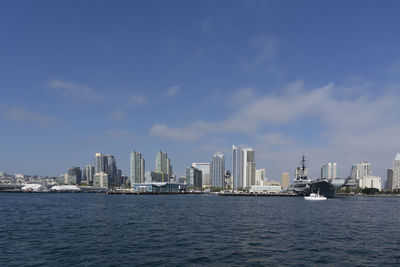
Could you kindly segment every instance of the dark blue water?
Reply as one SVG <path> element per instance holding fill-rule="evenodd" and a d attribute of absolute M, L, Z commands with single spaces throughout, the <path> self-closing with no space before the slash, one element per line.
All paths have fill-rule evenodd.
<path fill-rule="evenodd" d="M 400 265 L 400 198 L 369 198 L 359 197 L 339 198 L 318 202 L 308 202 L 301 198 L 257 197 L 221 197 L 213 195 L 161 195 L 153 196 L 86 194 L 22 194 L 2 193 L 0 197 L 0 266 L 31 266 L 35 265 L 58 266 L 136 266 L 163 265 L 167 266 L 206 265 L 250 265 L 254 266 L 277 265 L 368 265 L 373 266 Z"/>

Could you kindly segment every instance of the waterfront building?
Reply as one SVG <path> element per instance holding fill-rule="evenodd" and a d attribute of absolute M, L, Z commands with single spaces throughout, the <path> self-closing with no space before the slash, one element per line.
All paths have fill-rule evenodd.
<path fill-rule="evenodd" d="M 387 187 L 388 191 L 392 192 L 393 190 L 393 169 L 389 169 L 391 168 L 387 169 Z"/>
<path fill-rule="evenodd" d="M 393 162 L 393 166 L 392 171 L 393 169 L 393 174 L 392 185 L 390 191 L 396 190 L 400 189 L 400 153 L 397 153 L 397 154 Z"/>
<path fill-rule="evenodd" d="M 142 158 L 142 154 L 134 150 L 134 151 L 131 152 L 130 157 L 130 173 L 131 185 L 133 186 L 134 183 L 143 183 L 144 181 L 144 159 Z"/>
<path fill-rule="evenodd" d="M 329 162 L 321 167 L 321 178 L 324 179 L 334 179 L 339 178 L 339 170 L 336 162 Z"/>
<path fill-rule="evenodd" d="M 84 170 L 85 176 L 85 180 L 86 180 L 88 185 L 92 185 L 93 183 L 93 177 L 95 172 L 95 168 L 94 165 L 90 164 L 85 166 L 85 172 Z"/>
<path fill-rule="evenodd" d="M 189 188 L 190 187 L 202 188 L 202 172 L 196 168 L 192 167 L 188 167 L 186 170 L 186 182 Z"/>
<path fill-rule="evenodd" d="M 250 187 L 249 192 L 258 193 L 279 193 L 281 190 L 282 189 L 280 185 L 254 185 Z"/>
<path fill-rule="evenodd" d="M 256 183 L 255 180 L 256 175 L 255 173 L 256 169 L 255 158 L 255 150 L 252 148 L 242 147 L 240 146 L 238 147 L 234 145 L 232 147 L 232 164 L 233 186 L 234 189 L 243 188 L 247 188 Z"/>
<path fill-rule="evenodd" d="M 289 187 L 290 181 L 289 182 L 290 178 L 290 174 L 287 172 L 283 172 L 281 175 L 281 184 L 283 189 L 285 189 Z"/>
<path fill-rule="evenodd" d="M 365 188 L 375 188 L 379 190 L 379 192 L 382 188 L 382 183 L 381 185 L 382 180 L 380 177 L 369 175 L 365 175 L 361 180 L 361 182 L 360 187 L 364 189 Z"/>
<path fill-rule="evenodd" d="M 170 159 L 168 157 L 167 153 L 160 150 L 160 151 L 157 152 L 156 157 L 156 171 L 159 172 L 163 172 L 169 180 L 169 177 L 172 176 L 172 167 Z"/>
<path fill-rule="evenodd" d="M 200 163 L 194 162 L 196 163 L 192 163 L 192 167 L 197 168 L 197 169 L 202 171 L 202 181 L 203 187 L 210 187 L 211 185 L 211 177 L 210 170 L 211 164 L 209 163 Z"/>
<path fill-rule="evenodd" d="M 256 183 L 255 185 L 261 186 L 263 185 L 266 178 L 266 170 L 264 168 L 256 170 Z"/>
<path fill-rule="evenodd" d="M 96 187 L 101 187 L 108 188 L 108 174 L 104 172 L 99 172 L 94 174 L 93 186 Z"/>
<path fill-rule="evenodd" d="M 68 174 L 70 176 L 75 176 L 76 178 L 76 183 L 79 184 L 81 183 L 82 179 L 82 172 L 80 168 L 81 167 L 71 167 L 70 169 L 69 167 Z"/>
<path fill-rule="evenodd" d="M 143 193 L 178 193 L 184 191 L 186 191 L 186 185 L 174 183 L 164 182 L 152 182 L 150 183 L 146 183 L 134 184 L 132 188 L 134 192 Z"/>
<path fill-rule="evenodd" d="M 212 155 L 210 169 L 211 182 L 211 186 L 214 187 L 224 188 L 224 183 L 225 177 L 224 179 L 225 171 L 225 159 L 223 153 L 219 152 L 217 152 Z"/>

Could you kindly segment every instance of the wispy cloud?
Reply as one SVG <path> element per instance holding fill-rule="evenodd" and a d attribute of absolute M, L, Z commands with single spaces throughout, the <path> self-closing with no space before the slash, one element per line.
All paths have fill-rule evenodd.
<path fill-rule="evenodd" d="M 146 96 L 137 94 L 129 94 L 126 99 L 126 105 L 129 106 L 143 106 L 147 104 L 148 102 L 148 98 Z"/>
<path fill-rule="evenodd" d="M 52 89 L 64 95 L 69 97 L 73 97 L 76 100 L 83 100 L 87 101 L 96 102 L 103 101 L 104 97 L 102 96 L 95 90 L 89 86 L 71 81 L 64 81 L 56 79 L 55 79 L 48 81 L 48 88 Z"/>
<path fill-rule="evenodd" d="M 166 94 L 169 98 L 170 97 L 176 96 L 179 92 L 180 90 L 180 86 L 172 86 L 168 88 L 167 87 Z"/>
<path fill-rule="evenodd" d="M 121 120 L 122 119 L 125 117 L 125 113 L 121 110 L 116 110 L 112 112 L 111 112 L 108 117 L 111 119 L 117 120 Z"/>
<path fill-rule="evenodd" d="M 279 77 L 283 76 L 286 71 L 286 68 L 278 65 L 274 60 L 278 52 L 278 49 L 282 42 L 276 36 L 269 34 L 262 34 L 249 39 L 248 44 L 248 55 L 240 57 L 240 64 L 243 70 L 248 72 L 252 72 L 272 74 Z"/>
<path fill-rule="evenodd" d="M 0 115 L 5 119 L 11 121 L 23 123 L 36 124 L 45 126 L 49 126 L 57 121 L 57 118 L 44 115 L 24 108 L 12 106 L 0 103 Z"/>
<path fill-rule="evenodd" d="M 111 137 L 115 139 L 122 139 L 126 140 L 127 139 L 132 140 L 136 138 L 136 136 L 132 133 L 128 131 L 119 129 L 111 129 L 113 130 L 108 130 L 106 131 L 106 135 Z"/>

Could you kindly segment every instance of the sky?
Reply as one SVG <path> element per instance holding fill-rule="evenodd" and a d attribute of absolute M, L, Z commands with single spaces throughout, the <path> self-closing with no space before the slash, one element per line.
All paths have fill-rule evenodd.
<path fill-rule="evenodd" d="M 178 176 L 193 162 L 209 162 L 213 153 L 219 151 L 225 154 L 226 166 L 230 170 L 232 144 L 249 146 L 255 148 L 257 168 L 265 168 L 269 179 L 280 180 L 281 172 L 288 171 L 292 177 L 302 155 L 306 156 L 312 178 L 319 178 L 321 166 L 328 162 L 338 162 L 342 177 L 348 177 L 352 164 L 368 160 L 372 165 L 372 173 L 386 179 L 386 169 L 391 167 L 396 153 L 400 151 L 400 28 L 400 1 L 178 1 L 31 1 L 0 1 L 0 170 L 12 173 L 58 176 L 72 166 L 83 166 L 92 163 L 96 152 L 114 155 L 123 174 L 129 175 L 129 155 L 132 150 L 140 151 L 146 160 L 146 170 L 155 170 L 155 157 L 158 150 L 166 151 Z"/>

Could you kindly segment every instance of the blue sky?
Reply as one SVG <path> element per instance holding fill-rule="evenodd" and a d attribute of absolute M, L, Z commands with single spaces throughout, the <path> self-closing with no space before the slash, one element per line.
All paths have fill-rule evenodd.
<path fill-rule="evenodd" d="M 255 148 L 257 168 L 267 168 L 267 176 L 277 179 L 284 170 L 293 174 L 303 152 L 308 159 L 313 176 L 318 177 L 320 165 L 330 161 L 339 162 L 343 176 L 348 176 L 351 164 L 366 160 L 371 162 L 373 173 L 386 179 L 386 172 L 400 148 L 399 88 L 400 84 L 400 26 L 399 1 L 82 1 L 0 1 L 0 89 L 1 157 L 0 170 L 54 176 L 64 172 L 72 165 L 83 166 L 92 162 L 95 151 L 115 155 L 120 168 L 128 175 L 130 150 L 137 149 L 147 159 L 147 170 L 154 169 L 156 151 L 162 149 L 168 153 L 177 174 L 182 175 L 191 162 L 207 162 L 215 151 L 221 151 L 225 154 L 226 166 L 231 167 L 231 144 L 245 144 Z"/>

